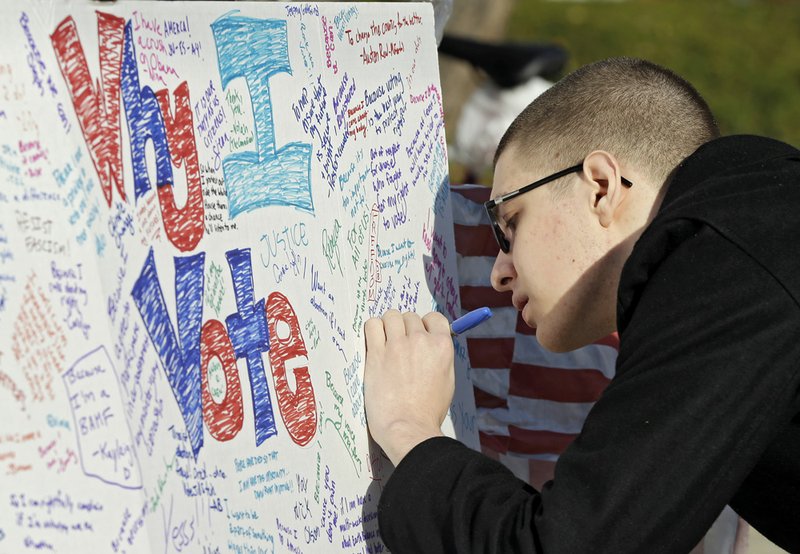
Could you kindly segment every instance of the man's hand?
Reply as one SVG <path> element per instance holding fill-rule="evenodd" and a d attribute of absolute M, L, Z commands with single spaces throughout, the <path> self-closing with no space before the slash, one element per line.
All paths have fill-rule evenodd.
<path fill-rule="evenodd" d="M 422 318 L 413 313 L 402 313 L 391 309 L 380 318 L 371 318 L 365 323 L 366 355 L 364 384 L 367 421 L 372 436 L 395 466 L 416 445 L 429 438 L 442 435 L 441 426 L 448 412 L 454 392 L 454 353 L 449 322 L 442 314 L 433 311 Z"/>

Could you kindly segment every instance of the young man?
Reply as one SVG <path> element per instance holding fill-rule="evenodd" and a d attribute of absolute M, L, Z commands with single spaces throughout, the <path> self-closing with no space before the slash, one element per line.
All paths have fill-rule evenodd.
<path fill-rule="evenodd" d="M 689 552 L 727 503 L 773 542 L 792 552 L 800 549 L 800 151 L 764 137 L 721 137 L 706 103 L 687 82 L 665 69 L 638 59 L 611 59 L 581 68 L 538 97 L 512 124 L 497 150 L 493 200 L 486 204 L 501 248 L 491 276 L 494 288 L 513 293 L 513 301 L 544 347 L 560 352 L 583 346 L 616 330 L 621 337 L 616 375 L 592 410 L 578 439 L 560 456 L 553 480 L 536 492 L 497 463 L 440 434 L 453 392 L 453 351 L 448 322 L 437 312 L 423 317 L 391 311 L 366 323 L 367 354 L 365 376 L 366 411 L 371 434 L 397 467 L 382 495 L 379 517 L 382 535 L 391 552 L 563 552 Z"/>

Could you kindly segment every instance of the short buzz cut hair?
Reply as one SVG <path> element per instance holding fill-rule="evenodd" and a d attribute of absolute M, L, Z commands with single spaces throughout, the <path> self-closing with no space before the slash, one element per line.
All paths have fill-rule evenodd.
<path fill-rule="evenodd" d="M 498 145 L 494 159 L 495 166 L 502 153 L 512 145 L 519 160 L 535 159 L 553 170 L 579 161 L 594 150 L 603 150 L 645 172 L 659 187 L 667 181 L 677 165 L 703 144 L 719 136 L 719 129 L 706 102 L 691 84 L 670 70 L 645 60 L 621 57 L 595 62 L 580 68 L 562 79 L 531 102 L 510 125 Z"/>

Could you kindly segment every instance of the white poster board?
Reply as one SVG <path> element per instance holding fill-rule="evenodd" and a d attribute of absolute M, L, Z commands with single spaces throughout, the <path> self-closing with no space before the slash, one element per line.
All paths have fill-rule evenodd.
<path fill-rule="evenodd" d="M 0 8 L 0 414 L 0 552 L 382 552 L 376 517 L 377 499 L 390 471 L 389 462 L 368 439 L 363 407 L 364 320 L 392 308 L 423 313 L 437 308 L 452 319 L 460 313 L 448 189 L 446 149 L 431 6 L 424 4 L 102 2 L 4 2 Z M 476 448 L 478 440 L 464 345 L 456 340 L 457 392 L 445 431 Z"/>

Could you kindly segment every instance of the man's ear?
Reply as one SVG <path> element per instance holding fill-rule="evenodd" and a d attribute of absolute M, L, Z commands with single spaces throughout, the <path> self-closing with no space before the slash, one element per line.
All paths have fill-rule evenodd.
<path fill-rule="evenodd" d="M 585 157 L 583 164 L 583 172 L 584 178 L 589 180 L 592 192 L 592 196 L 589 200 L 591 204 L 590 209 L 597 215 L 599 223 L 604 227 L 608 228 L 618 215 L 618 209 L 625 197 L 627 188 L 621 182 L 621 170 L 618 162 L 614 156 L 606 151 L 596 150 Z"/>

